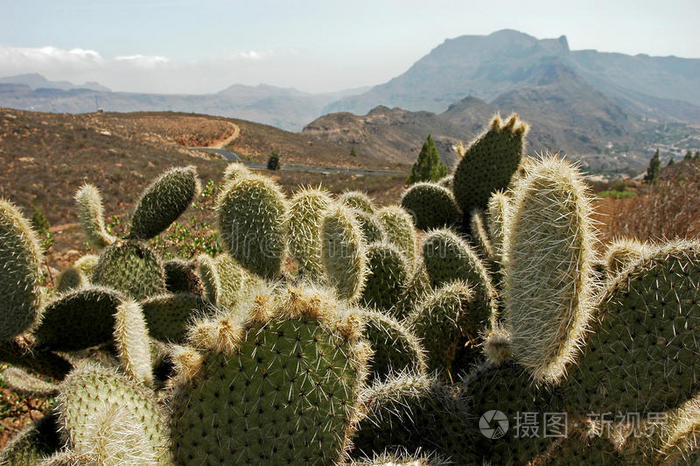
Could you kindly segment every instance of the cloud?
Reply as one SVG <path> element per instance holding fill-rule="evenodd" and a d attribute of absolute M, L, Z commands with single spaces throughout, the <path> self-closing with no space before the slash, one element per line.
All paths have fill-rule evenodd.
<path fill-rule="evenodd" d="M 87 68 L 102 64 L 104 61 L 103 57 L 97 52 L 93 50 L 78 48 L 68 50 L 50 46 L 38 48 L 32 48 L 10 47 L 0 45 L 0 67 L 12 66 L 16 67 L 57 66 L 65 66 L 72 67 Z"/>
<path fill-rule="evenodd" d="M 251 60 L 255 61 L 270 57 L 273 53 L 270 51 L 261 51 L 261 52 L 253 50 L 244 51 L 234 54 L 234 58 L 238 58 L 246 60 Z"/>
<path fill-rule="evenodd" d="M 124 62 L 133 64 L 141 66 L 151 67 L 163 64 L 169 63 L 170 61 L 167 57 L 159 56 L 149 56 L 138 54 L 134 55 L 124 56 L 118 56 L 114 58 L 115 61 L 120 62 Z"/>

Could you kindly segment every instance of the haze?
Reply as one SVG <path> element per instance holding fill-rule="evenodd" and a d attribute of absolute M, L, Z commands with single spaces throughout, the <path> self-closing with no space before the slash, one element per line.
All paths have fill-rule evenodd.
<path fill-rule="evenodd" d="M 312 92 L 326 92 L 381 83 L 401 73 L 444 40 L 466 34 L 487 34 L 503 28 L 516 29 L 539 38 L 567 36 L 571 50 L 590 49 L 636 54 L 700 57 L 700 39 L 697 31 L 700 3 L 694 0 L 644 1 L 637 0 L 578 2 L 574 3 L 546 0 L 490 3 L 439 0 L 431 1 L 260 1 L 100 0 L 3 0 L 0 4 L 0 76 L 37 72 L 52 80 L 67 80 L 77 83 L 96 81 L 116 91 L 171 93 L 213 93 L 233 84 L 269 84 Z"/>

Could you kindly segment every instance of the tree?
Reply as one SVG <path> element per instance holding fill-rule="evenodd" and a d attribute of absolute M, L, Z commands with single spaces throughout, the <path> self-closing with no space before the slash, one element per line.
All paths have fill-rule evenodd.
<path fill-rule="evenodd" d="M 357 153 L 354 146 L 351 149 L 350 156 L 355 157 L 357 157 Z"/>
<path fill-rule="evenodd" d="M 270 170 L 280 170 L 279 156 L 276 150 L 273 150 L 270 155 L 267 164 L 267 169 Z"/>
<path fill-rule="evenodd" d="M 447 175 L 447 168 L 442 162 L 438 151 L 431 136 L 432 135 L 428 135 L 426 140 L 423 145 L 417 160 L 413 165 L 411 169 L 411 173 L 407 180 L 407 184 L 411 184 L 422 181 L 437 181 Z"/>
<path fill-rule="evenodd" d="M 659 150 L 657 149 L 654 155 L 651 159 L 648 167 L 646 175 L 644 179 L 648 184 L 654 184 L 658 179 L 660 167 Z"/>
<path fill-rule="evenodd" d="M 691 161 L 692 159 L 692 152 L 689 150 L 688 149 L 685 155 L 684 160 L 685 161 Z"/>
<path fill-rule="evenodd" d="M 674 159 L 671 157 L 668 162 L 666 166 L 669 167 L 674 165 L 675 163 Z"/>

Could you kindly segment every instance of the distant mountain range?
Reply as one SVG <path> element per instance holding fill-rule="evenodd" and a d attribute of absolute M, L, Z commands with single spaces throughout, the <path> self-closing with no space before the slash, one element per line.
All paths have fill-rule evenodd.
<path fill-rule="evenodd" d="M 292 131 L 301 131 L 318 139 L 351 144 L 391 161 L 411 163 L 427 133 L 431 133 L 445 153 L 446 162 L 454 162 L 453 146 L 459 141 L 474 138 L 496 112 L 505 115 L 515 111 L 533 127 L 528 138 L 530 152 L 550 151 L 567 153 L 578 159 L 585 159 L 594 170 L 615 170 L 626 163 L 641 167 L 657 146 L 673 154 L 700 146 L 700 59 L 607 53 L 591 50 L 571 51 L 565 36 L 555 39 L 540 39 L 512 30 L 503 30 L 484 36 L 467 35 L 447 40 L 418 61 L 405 72 L 385 83 L 373 87 L 326 94 L 310 94 L 296 90 L 264 85 L 254 86 L 235 85 L 214 94 L 196 95 L 168 95 L 113 92 L 95 83 L 78 86 L 63 82 L 50 82 L 36 74 L 0 79 L 0 106 L 41 111 L 66 112 L 91 112 L 96 110 L 96 104 L 108 111 L 145 111 L 168 110 L 211 114 L 256 121 Z"/>

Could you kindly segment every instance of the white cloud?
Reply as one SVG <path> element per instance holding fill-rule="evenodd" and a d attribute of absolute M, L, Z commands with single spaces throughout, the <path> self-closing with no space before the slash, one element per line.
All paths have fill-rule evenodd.
<path fill-rule="evenodd" d="M 90 67 L 101 64 L 105 61 L 98 52 L 91 50 L 76 48 L 70 50 L 62 49 L 50 46 L 38 48 L 32 48 L 10 47 L 0 45 L 0 67 L 12 66 L 17 67 L 26 67 L 52 65 L 50 66 Z"/>
<path fill-rule="evenodd" d="M 138 65 L 150 67 L 151 66 L 157 66 L 157 65 L 169 63 L 170 61 L 167 57 L 159 56 L 147 56 L 139 54 L 134 55 L 124 56 L 118 56 L 114 58 L 115 61 L 122 62 L 126 62 Z"/>

